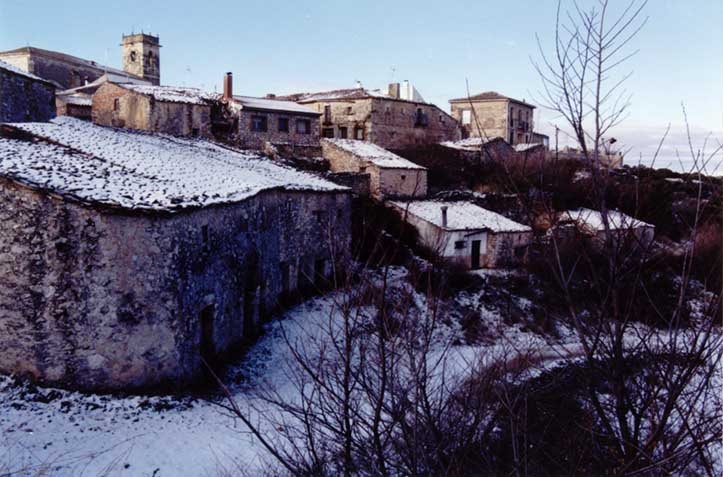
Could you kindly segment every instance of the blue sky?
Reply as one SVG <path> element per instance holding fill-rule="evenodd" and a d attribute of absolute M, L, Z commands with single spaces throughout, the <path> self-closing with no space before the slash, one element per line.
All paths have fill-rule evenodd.
<path fill-rule="evenodd" d="M 352 87 L 358 79 L 367 88 L 384 88 L 389 81 L 409 79 L 426 99 L 448 109 L 447 99 L 465 95 L 465 78 L 469 79 L 472 92 L 491 90 L 532 102 L 541 85 L 529 57 L 537 57 L 535 33 L 540 35 L 545 45 L 552 39 L 556 1 L 552 0 L 482 1 L 337 2 L 316 0 L 312 2 L 260 1 L 182 1 L 126 0 L 121 2 L 0 0 L 0 50 L 29 45 L 60 51 L 120 67 L 120 34 L 143 30 L 161 35 L 161 75 L 163 84 L 195 86 L 220 90 L 223 72 L 234 71 L 236 93 L 254 95 Z M 630 47 L 641 51 L 627 66 L 635 72 L 626 87 L 634 94 L 629 119 L 614 134 L 635 149 L 630 153 L 649 152 L 669 122 L 674 124 L 669 149 L 683 144 L 681 102 L 685 102 L 693 131 L 700 140 L 710 130 L 719 140 L 723 134 L 723 2 L 719 0 L 651 0 L 645 12 L 651 19 Z M 551 112 L 539 108 L 535 123 L 546 133 L 553 123 L 561 122 Z"/>

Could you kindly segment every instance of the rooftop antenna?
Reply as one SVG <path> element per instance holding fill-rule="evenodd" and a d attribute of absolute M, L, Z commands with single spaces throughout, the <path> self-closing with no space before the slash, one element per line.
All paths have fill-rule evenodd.
<path fill-rule="evenodd" d="M 391 68 L 391 74 L 392 72 L 391 78 L 392 82 L 393 82 L 395 78 L 396 69 L 393 65 Z"/>

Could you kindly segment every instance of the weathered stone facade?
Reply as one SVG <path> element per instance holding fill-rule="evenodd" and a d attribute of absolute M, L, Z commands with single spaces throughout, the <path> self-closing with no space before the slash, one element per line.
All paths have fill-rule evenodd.
<path fill-rule="evenodd" d="M 211 126 L 211 112 L 212 102 L 196 98 L 192 98 L 183 102 L 175 100 L 159 100 L 154 95 L 136 91 L 128 88 L 144 88 L 139 85 L 105 83 L 98 88 L 92 99 L 92 114 L 93 122 L 100 125 L 135 129 L 169 134 L 179 136 L 212 137 Z"/>
<path fill-rule="evenodd" d="M 451 109 L 451 115 L 460 123 L 464 137 L 501 137 L 512 145 L 532 142 L 534 122 L 533 117 L 535 106 L 499 94 L 495 92 L 488 92 L 466 98 L 450 99 Z"/>
<path fill-rule="evenodd" d="M 391 150 L 404 149 L 416 145 L 431 144 L 460 138 L 460 131 L 456 120 L 433 104 L 370 94 L 365 90 L 361 88 L 336 92 L 289 96 L 302 104 L 310 106 L 321 114 L 321 138 L 355 139 L 367 141 Z"/>
<path fill-rule="evenodd" d="M 392 158 L 388 160 L 378 160 L 373 157 L 365 157 L 359 153 L 355 153 L 353 145 L 348 149 L 340 145 L 357 141 L 322 140 L 323 157 L 329 161 L 331 171 L 337 173 L 346 172 L 367 173 L 371 176 L 369 188 L 371 196 L 380 200 L 387 198 L 406 198 L 425 197 L 427 193 L 427 170 L 422 167 L 386 151 Z"/>
<path fill-rule="evenodd" d="M 11 65 L 4 65 L 0 60 L 0 122 L 12 122 L 47 121 L 55 116 L 55 87 L 47 81 L 24 73 Z"/>
<path fill-rule="evenodd" d="M 123 48 L 123 70 L 135 76 L 148 81 L 155 86 L 160 84 L 160 45 L 158 36 L 140 33 L 140 34 L 123 35 L 121 44 Z"/>
<path fill-rule="evenodd" d="M 4 226 L 0 231 L 0 371 L 28 376 L 42 383 L 88 389 L 121 390 L 167 385 L 177 388 L 198 378 L 203 372 L 201 357 L 208 359 L 233 350 L 235 345 L 258 330 L 260 317 L 275 307 L 284 295 L 300 288 L 313 286 L 314 280 L 329 273 L 332 257 L 350 250 L 350 194 L 266 191 L 241 203 L 174 214 L 142 214 L 78 204 L 1 178 L 0 197 L 4 205 L 0 212 Z M 334 243 L 327 241 L 330 232 Z"/>
<path fill-rule="evenodd" d="M 302 114 L 291 112 L 255 110 L 245 108 L 238 111 L 237 143 L 241 147 L 260 150 L 265 142 L 269 142 L 273 144 L 285 145 L 319 147 L 320 131 L 318 114 Z M 253 127 L 260 122 L 265 123 L 265 128 Z"/>

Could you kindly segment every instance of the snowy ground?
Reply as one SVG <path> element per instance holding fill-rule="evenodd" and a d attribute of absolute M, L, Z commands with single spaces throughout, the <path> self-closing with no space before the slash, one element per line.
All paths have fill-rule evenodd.
<path fill-rule="evenodd" d="M 203 476 L 238 475 L 244 471 L 249 475 L 258 475 L 268 457 L 261 445 L 242 424 L 221 407 L 199 397 L 149 396 L 111 396 L 77 393 L 33 386 L 16 382 L 12 377 L 0 377 L 0 475 L 147 476 Z M 294 389 L 288 377 L 290 362 L 289 348 L 284 336 L 290 341 L 309 341 L 311 332 L 333 316 L 338 295 L 333 293 L 306 302 L 291 309 L 269 324 L 265 335 L 238 364 L 231 366 L 223 377 L 237 403 L 243 410 L 260 404 L 253 392 L 261 386 L 273 386 L 281 395 L 292 396 Z M 508 323 L 493 305 L 500 298 L 486 287 L 476 291 L 459 293 L 454 300 L 460 309 L 478 316 L 486 331 L 480 345 L 465 342 L 458 320 L 451 320 L 441 332 L 459 340 L 450 356 L 460 364 L 468 363 L 480 356 L 491 357 L 503 352 L 536 350 L 548 367 L 576 355 L 578 346 L 571 331 L 557 327 L 553 337 L 534 332 L 524 322 Z M 395 269 L 391 278 L 399 286 L 409 286 L 404 281 L 405 269 Z M 515 298 L 514 305 L 522 316 L 530 305 L 525 299 Z M 502 277 L 505 272 L 479 272 L 480 277 Z M 425 308 L 424 296 L 417 294 L 414 300 L 421 309 Z"/>

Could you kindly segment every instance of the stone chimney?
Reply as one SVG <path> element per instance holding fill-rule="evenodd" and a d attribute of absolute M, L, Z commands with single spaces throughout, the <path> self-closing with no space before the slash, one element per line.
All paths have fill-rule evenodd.
<path fill-rule="evenodd" d="M 224 78 L 223 89 L 223 99 L 227 101 L 231 100 L 233 96 L 233 87 L 232 72 L 227 72 Z"/>
<path fill-rule="evenodd" d="M 388 87 L 388 95 L 392 98 L 399 99 L 400 97 L 400 84 L 398 83 L 390 83 Z"/>
<path fill-rule="evenodd" d="M 442 222 L 442 226 L 446 228 L 447 226 L 448 221 L 447 220 L 447 216 L 448 206 L 441 206 Z"/>

